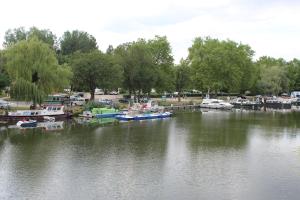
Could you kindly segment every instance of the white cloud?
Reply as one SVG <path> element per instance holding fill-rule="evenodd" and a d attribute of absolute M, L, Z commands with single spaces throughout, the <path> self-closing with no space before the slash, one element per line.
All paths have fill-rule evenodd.
<path fill-rule="evenodd" d="M 28 28 L 34 26 L 41 28 L 48 28 L 60 37 L 64 31 L 77 29 L 86 31 L 95 36 L 101 49 L 105 50 L 109 44 L 115 45 L 135 40 L 141 37 L 150 38 L 156 35 L 166 35 L 171 43 L 176 60 L 187 56 L 187 50 L 196 36 L 209 36 L 224 39 L 229 39 L 248 44 L 256 51 L 256 57 L 266 55 L 288 59 L 300 56 L 297 48 L 300 43 L 300 12 L 300 5 L 295 1 L 288 1 L 272 0 L 262 1 L 230 0 L 211 1 L 184 0 L 170 0 L 166 1 L 160 0 L 145 1 L 139 0 L 129 0 L 125 1 L 119 0 L 102 1 L 92 0 L 79 1 L 69 0 L 54 0 L 50 1 L 30 0 L 25 1 L 19 0 L 11 0 L 0 3 L 0 17 L 1 21 L 0 34 L 0 42 L 2 43 L 5 31 L 10 28 L 15 28 L 21 26 Z"/>

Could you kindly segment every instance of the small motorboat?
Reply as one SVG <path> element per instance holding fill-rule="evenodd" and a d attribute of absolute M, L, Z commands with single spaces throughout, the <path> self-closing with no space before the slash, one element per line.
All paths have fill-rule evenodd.
<path fill-rule="evenodd" d="M 16 125 L 19 127 L 36 127 L 37 125 L 37 120 L 21 120 L 23 121 L 18 121 Z"/>
<path fill-rule="evenodd" d="M 92 112 L 90 111 L 83 111 L 83 113 L 79 115 L 79 117 L 88 118 L 93 118 L 94 116 Z"/>

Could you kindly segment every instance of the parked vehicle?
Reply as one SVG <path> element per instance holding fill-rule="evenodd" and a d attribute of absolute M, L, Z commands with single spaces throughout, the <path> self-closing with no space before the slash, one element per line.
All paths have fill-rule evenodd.
<path fill-rule="evenodd" d="M 127 103 L 125 104 L 130 103 L 130 99 L 126 98 L 123 98 L 118 100 L 119 102 L 120 103 Z"/>
<path fill-rule="evenodd" d="M 95 91 L 95 95 L 104 95 L 104 91 L 101 89 L 96 88 Z"/>
<path fill-rule="evenodd" d="M 113 101 L 109 99 L 99 99 L 99 103 L 106 105 L 112 105 Z"/>
<path fill-rule="evenodd" d="M 113 95 L 118 95 L 118 92 L 116 91 L 112 91 L 108 94 Z"/>
<path fill-rule="evenodd" d="M 0 109 L 9 109 L 13 104 L 7 101 L 0 99 Z"/>
<path fill-rule="evenodd" d="M 57 104 L 66 105 L 70 105 L 70 99 L 69 95 L 65 94 L 56 94 L 54 95 L 49 95 L 45 101 L 44 100 L 44 104 Z"/>
<path fill-rule="evenodd" d="M 79 97 L 72 98 L 74 97 L 70 98 L 71 100 L 71 105 L 77 106 L 81 106 L 85 104 L 85 98 Z"/>

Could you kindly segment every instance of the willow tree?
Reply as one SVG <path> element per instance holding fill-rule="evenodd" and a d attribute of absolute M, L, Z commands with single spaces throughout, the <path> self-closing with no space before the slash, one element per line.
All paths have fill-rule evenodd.
<path fill-rule="evenodd" d="M 6 65 L 6 69 L 11 79 L 11 97 L 17 100 L 33 101 L 34 104 L 41 104 L 45 96 L 51 93 L 59 90 L 69 85 L 69 81 L 72 75 L 70 69 L 66 66 L 59 65 L 56 58 L 55 53 L 50 46 L 36 38 L 31 38 L 33 39 L 21 41 L 7 48 L 5 55 L 7 60 Z"/>

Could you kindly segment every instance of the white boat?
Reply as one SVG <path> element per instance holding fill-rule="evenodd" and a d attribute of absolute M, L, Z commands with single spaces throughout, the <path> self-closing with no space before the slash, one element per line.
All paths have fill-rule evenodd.
<path fill-rule="evenodd" d="M 91 111 L 83 111 L 83 113 L 78 116 L 80 117 L 89 118 L 93 118 L 94 116 Z"/>
<path fill-rule="evenodd" d="M 19 127 L 36 127 L 37 125 L 37 120 L 21 120 L 23 121 L 18 121 L 16 125 Z"/>
<path fill-rule="evenodd" d="M 54 118 L 63 117 L 67 117 L 72 116 L 68 113 L 65 113 L 64 110 L 64 106 L 62 105 L 52 105 L 48 104 L 44 109 L 30 110 L 18 110 L 14 112 L 8 112 L 8 114 L 6 115 L 1 116 L 0 118 L 3 118 L 4 120 L 11 121 L 9 120 L 15 121 L 20 120 L 25 118 L 36 119 L 40 121 L 44 121 L 44 117 L 48 116 L 49 117 L 56 117 Z"/>
<path fill-rule="evenodd" d="M 229 103 L 224 101 L 225 100 L 215 99 L 203 99 L 202 103 L 200 105 L 201 108 L 219 109 L 229 109 L 233 108 L 233 105 Z"/>

